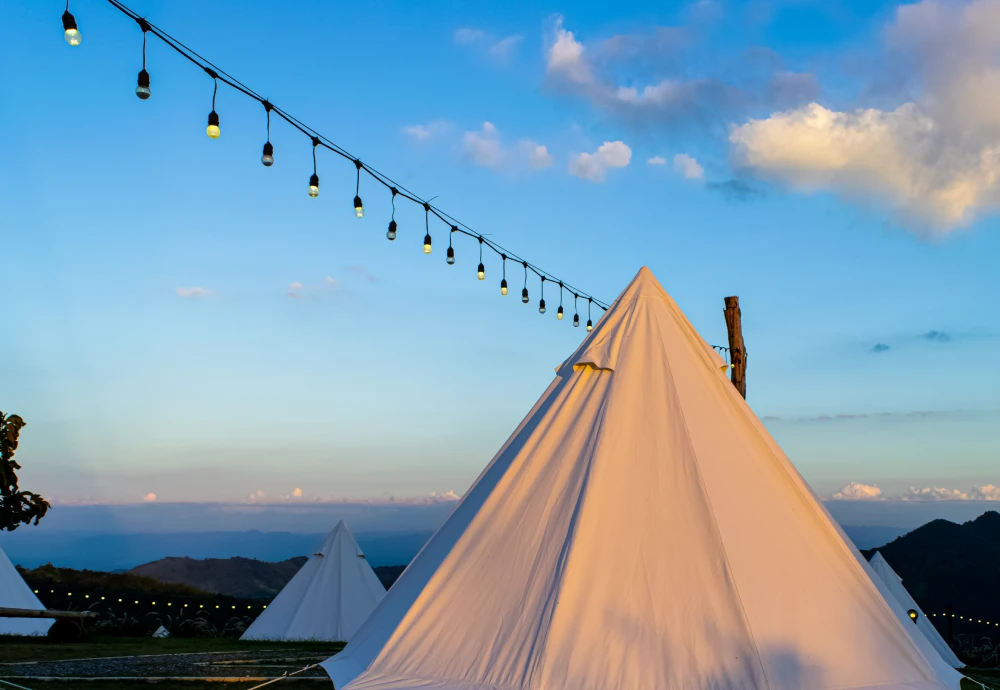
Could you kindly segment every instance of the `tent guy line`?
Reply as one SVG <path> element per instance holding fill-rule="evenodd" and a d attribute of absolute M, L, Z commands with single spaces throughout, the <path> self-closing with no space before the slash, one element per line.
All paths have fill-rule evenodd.
<path fill-rule="evenodd" d="M 357 169 L 358 177 L 354 207 L 356 217 L 362 218 L 364 211 L 360 196 L 361 170 L 390 191 L 393 202 L 393 218 L 390 222 L 387 237 L 391 240 L 395 239 L 397 226 L 394 219 L 395 199 L 397 195 L 423 207 L 428 222 L 425 226 L 424 253 L 431 254 L 432 242 L 428 216 L 433 215 L 449 227 L 448 264 L 455 264 L 452 236 L 456 233 L 478 240 L 481 255 L 485 245 L 503 260 L 504 276 L 501 285 L 501 295 L 507 295 L 505 268 L 508 260 L 521 265 L 525 270 L 525 285 L 522 291 L 522 301 L 528 303 L 527 272 L 531 271 L 540 281 L 542 297 L 539 303 L 539 312 L 545 314 L 544 289 L 546 281 L 559 286 L 560 292 L 560 304 L 556 315 L 559 320 L 563 318 L 562 295 L 564 290 L 576 299 L 583 298 L 587 302 L 589 318 L 591 304 L 607 312 L 609 305 L 537 266 L 476 231 L 374 168 L 254 91 L 240 81 L 144 18 L 131 9 L 116 0 L 108 0 L 109 4 L 135 21 L 143 32 L 143 68 L 139 75 L 136 93 L 143 101 L 150 97 L 150 74 L 146 71 L 145 56 L 146 34 L 151 32 L 177 53 L 205 71 L 214 81 L 213 108 L 209 115 L 207 133 L 213 139 L 221 135 L 220 119 L 215 110 L 215 99 L 220 81 L 264 106 L 269 133 L 272 112 L 310 139 L 313 147 L 314 168 L 309 187 L 309 194 L 314 197 L 319 195 L 319 179 L 316 168 L 315 150 L 322 147 L 352 162 Z M 67 2 L 66 11 L 62 17 L 66 41 L 72 46 L 81 45 L 81 34 Z M 261 162 L 268 167 L 273 164 L 273 149 L 268 136 Z M 481 280 L 485 279 L 485 268 L 481 258 L 476 276 Z M 579 325 L 578 314 L 574 314 L 574 327 Z M 592 320 L 588 318 L 588 331 L 592 326 Z"/>

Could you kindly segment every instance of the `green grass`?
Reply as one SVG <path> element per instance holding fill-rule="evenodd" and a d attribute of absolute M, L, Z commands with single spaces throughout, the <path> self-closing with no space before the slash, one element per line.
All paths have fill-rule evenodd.
<path fill-rule="evenodd" d="M 988 688 L 996 690 L 1000 690 L 1000 671 L 996 670 L 973 670 L 963 669 L 961 673 L 984 684 Z M 982 690 L 982 686 L 963 680 L 962 685 L 962 690 Z"/>
<path fill-rule="evenodd" d="M 145 655 L 268 650 L 299 650 L 310 655 L 330 655 L 343 648 L 343 644 L 327 642 L 247 642 L 232 638 L 205 639 L 201 638 L 157 638 L 101 637 L 78 643 L 53 643 L 44 638 L 16 637 L 5 637 L 0 640 L 0 663 Z"/>

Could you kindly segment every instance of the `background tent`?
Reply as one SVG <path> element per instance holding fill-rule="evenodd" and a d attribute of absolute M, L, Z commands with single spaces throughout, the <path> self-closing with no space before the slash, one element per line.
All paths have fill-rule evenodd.
<path fill-rule="evenodd" d="M 889 591 L 899 604 L 903 618 L 904 624 L 915 625 L 906 612 L 912 609 L 916 611 L 918 615 L 915 627 L 922 633 L 946 663 L 955 668 L 960 668 L 965 665 L 958 658 L 954 652 L 906 589 L 902 583 L 902 579 L 891 567 L 880 552 L 876 551 L 870 561 L 870 566 L 875 573 L 885 584 Z"/>
<path fill-rule="evenodd" d="M 575 352 L 557 371 L 556 379 L 343 652 L 322 663 L 338 690 L 429 688 L 460 690 L 482 688 L 622 690 L 642 688 L 816 690 L 867 688 L 925 690 L 959 687 L 960 675 L 945 665 L 921 635 L 911 636 L 879 589 L 868 567 L 722 372 L 707 345 L 645 267 Z"/>
<path fill-rule="evenodd" d="M 39 610 L 46 609 L 25 582 L 1 548 L 0 550 L 0 607 Z M 50 619 L 8 618 L 0 618 L 0 635 L 46 635 L 54 621 Z"/>
<path fill-rule="evenodd" d="M 348 641 L 387 593 L 348 528 L 342 520 L 326 538 L 320 550 L 310 558 L 240 638 L 246 640 L 262 639 L 279 640 L 317 640 Z"/>

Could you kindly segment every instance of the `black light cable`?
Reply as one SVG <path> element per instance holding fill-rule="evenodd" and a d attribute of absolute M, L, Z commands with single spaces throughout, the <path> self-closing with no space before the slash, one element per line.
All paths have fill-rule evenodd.
<path fill-rule="evenodd" d="M 353 160 L 357 170 L 357 175 L 356 194 L 353 200 L 354 213 L 357 218 L 363 218 L 364 212 L 362 201 L 359 195 L 360 191 L 360 174 L 364 164 L 358 159 Z"/>
<path fill-rule="evenodd" d="M 396 240 L 397 230 L 397 224 L 394 218 L 395 208 L 395 198 L 399 191 L 394 187 L 390 187 L 391 194 L 392 214 L 386 235 L 387 239 L 391 241 Z"/>
<path fill-rule="evenodd" d="M 274 162 L 273 153 L 273 146 L 270 141 L 270 114 L 273 107 L 269 101 L 265 100 L 263 104 L 266 114 L 266 141 L 264 145 L 261 160 L 262 164 L 266 167 L 272 166 Z"/>
<path fill-rule="evenodd" d="M 483 249 L 484 239 L 480 235 L 479 240 L 479 262 L 477 270 L 477 276 L 478 280 L 483 281 L 485 278 L 485 267 L 483 261 Z"/>
<path fill-rule="evenodd" d="M 206 67 L 203 69 L 209 76 L 213 78 L 214 85 L 213 90 L 212 109 L 208 117 L 208 125 L 206 129 L 207 135 L 212 139 L 216 139 L 220 137 L 221 133 L 219 116 L 216 111 L 216 101 L 218 90 L 218 74 L 210 68 Z"/>
<path fill-rule="evenodd" d="M 319 184 L 319 178 L 317 168 L 317 149 L 320 145 L 319 139 L 313 136 L 312 143 L 313 147 L 312 151 L 313 165 L 314 169 L 309 181 L 308 193 L 310 197 L 314 198 L 318 197 L 320 192 Z"/>
<path fill-rule="evenodd" d="M 137 97 L 141 100 L 146 100 L 151 97 L 150 82 L 150 76 L 146 69 L 146 59 L 147 33 L 150 28 L 149 24 L 143 19 L 136 20 L 142 31 L 142 68 L 138 75 L 136 93 Z"/>

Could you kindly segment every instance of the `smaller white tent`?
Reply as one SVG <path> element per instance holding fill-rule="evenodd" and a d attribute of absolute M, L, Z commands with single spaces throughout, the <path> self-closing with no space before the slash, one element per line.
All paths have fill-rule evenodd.
<path fill-rule="evenodd" d="M 170 633 L 165 627 L 161 625 L 157 629 L 152 635 L 152 637 L 157 638 L 166 638 L 170 637 Z"/>
<path fill-rule="evenodd" d="M 0 607 L 39 610 L 46 609 L 28 586 L 1 548 L 0 550 Z M 0 618 L 0 635 L 44 636 L 53 623 L 51 619 L 17 618 Z"/>
<path fill-rule="evenodd" d="M 367 618 L 385 595 L 386 591 L 369 564 L 349 529 L 342 520 L 326 538 L 320 550 L 309 559 L 242 636 L 242 640 L 315 640 L 348 641 Z"/>
<path fill-rule="evenodd" d="M 910 609 L 917 611 L 916 627 L 926 638 L 946 663 L 955 668 L 961 668 L 965 666 L 958 658 L 906 589 L 902 583 L 902 579 L 891 567 L 881 554 L 876 551 L 869 563 L 872 569 L 885 584 L 891 594 L 901 606 L 900 612 L 906 617 L 900 619 L 908 626 L 914 625 L 907 613 Z"/>

